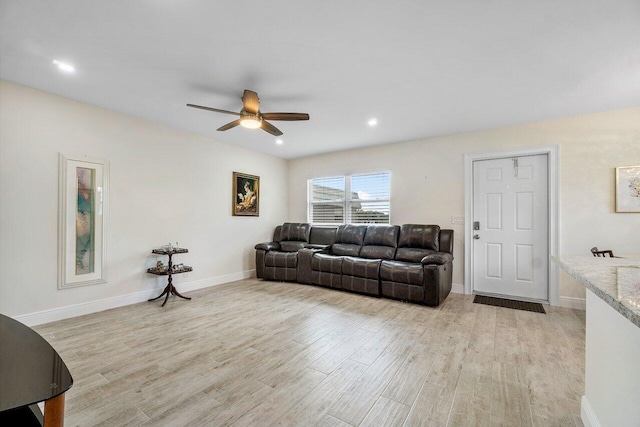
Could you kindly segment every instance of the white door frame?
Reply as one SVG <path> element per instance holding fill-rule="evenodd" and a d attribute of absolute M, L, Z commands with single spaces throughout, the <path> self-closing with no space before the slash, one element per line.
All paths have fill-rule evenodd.
<path fill-rule="evenodd" d="M 557 255 L 559 245 L 558 234 L 558 190 L 559 186 L 558 179 L 558 145 L 551 146 L 531 147 L 526 148 L 484 152 L 465 154 L 465 218 L 464 231 L 465 253 L 464 288 L 466 294 L 471 294 L 473 290 L 473 246 L 472 237 L 474 233 L 473 226 L 473 161 L 484 160 L 546 154 L 548 159 L 548 188 L 549 234 L 548 238 L 549 246 L 549 255 Z M 548 295 L 550 305 L 555 306 L 559 305 L 558 270 L 556 263 L 549 262 L 548 275 L 549 290 Z"/>

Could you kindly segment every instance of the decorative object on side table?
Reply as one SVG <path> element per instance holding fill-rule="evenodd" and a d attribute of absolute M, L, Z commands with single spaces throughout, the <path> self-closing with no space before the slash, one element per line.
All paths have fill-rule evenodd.
<path fill-rule="evenodd" d="M 640 212 L 640 165 L 635 166 L 617 167 L 616 170 L 616 212 Z"/>
<path fill-rule="evenodd" d="M 233 182 L 232 186 L 233 202 L 233 207 L 232 214 L 235 216 L 259 216 L 259 209 L 260 177 L 233 171 Z"/>
<path fill-rule="evenodd" d="M 172 282 L 172 275 L 176 274 L 189 272 L 193 270 L 192 267 L 182 264 L 173 265 L 172 258 L 174 254 L 188 253 L 188 249 L 178 247 L 177 242 L 175 248 L 170 244 L 159 249 L 153 249 L 151 253 L 159 255 L 166 255 L 169 257 L 168 264 L 166 267 L 162 264 L 162 261 L 158 261 L 155 268 L 146 269 L 148 273 L 156 275 L 164 275 L 168 276 L 168 283 L 161 294 L 154 298 L 147 300 L 149 301 L 153 301 L 165 296 L 162 306 L 166 304 L 168 297 L 172 294 L 184 299 L 190 300 L 192 298 L 183 296 L 177 291 Z"/>

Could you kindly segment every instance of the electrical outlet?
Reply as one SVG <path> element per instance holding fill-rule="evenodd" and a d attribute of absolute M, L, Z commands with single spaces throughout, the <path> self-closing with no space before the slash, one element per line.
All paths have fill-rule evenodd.
<path fill-rule="evenodd" d="M 454 224 L 464 224 L 464 216 L 458 215 L 452 215 L 451 218 L 451 223 Z"/>

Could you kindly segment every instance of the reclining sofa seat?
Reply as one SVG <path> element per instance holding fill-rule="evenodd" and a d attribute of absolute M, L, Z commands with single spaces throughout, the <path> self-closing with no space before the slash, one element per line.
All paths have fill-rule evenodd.
<path fill-rule="evenodd" d="M 312 254 L 310 261 L 311 272 L 310 279 L 310 284 L 325 286 L 338 289 L 342 289 L 342 267 L 344 258 L 348 256 L 358 257 L 362 246 L 364 242 L 364 238 L 367 226 L 361 226 L 347 224 L 339 226 L 336 232 L 335 242 L 322 252 L 316 251 Z"/>
<path fill-rule="evenodd" d="M 365 294 L 379 296 L 380 292 L 379 272 L 382 260 L 393 260 L 396 252 L 400 226 L 372 225 L 366 227 L 366 230 L 363 243 L 358 257 L 348 256 L 343 259 L 342 266 L 342 289 Z"/>
<path fill-rule="evenodd" d="M 256 273 L 258 278 L 263 278 L 268 280 L 289 281 L 297 281 L 298 251 L 303 248 L 308 243 L 311 229 L 310 224 L 304 223 L 284 223 L 283 225 L 276 228 L 272 242 L 262 243 L 255 246 L 256 252 Z"/>
<path fill-rule="evenodd" d="M 435 306 L 439 305 L 451 291 L 452 271 L 453 230 L 442 230 L 436 225 L 404 224 L 400 229 L 398 245 L 394 260 L 382 260 L 380 268 L 380 277 L 381 295 L 385 297 Z"/>

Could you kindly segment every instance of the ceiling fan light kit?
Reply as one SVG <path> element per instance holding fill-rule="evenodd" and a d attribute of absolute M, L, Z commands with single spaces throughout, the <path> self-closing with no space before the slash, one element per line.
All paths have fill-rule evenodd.
<path fill-rule="evenodd" d="M 260 128 L 262 124 L 262 120 L 260 117 L 256 116 L 246 116 L 241 119 L 240 124 L 242 126 L 249 129 L 255 129 Z"/>
<path fill-rule="evenodd" d="M 188 107 L 196 108 L 216 112 L 240 116 L 240 118 L 224 125 L 217 129 L 219 131 L 225 131 L 240 125 L 246 128 L 251 129 L 261 128 L 267 132 L 275 136 L 279 136 L 283 134 L 280 130 L 266 120 L 294 121 L 309 120 L 309 114 L 305 113 L 287 113 L 281 112 L 261 113 L 259 109 L 259 98 L 256 92 L 248 90 L 244 90 L 242 99 L 243 103 L 243 109 L 238 113 L 220 109 L 192 104 L 187 104 Z"/>

